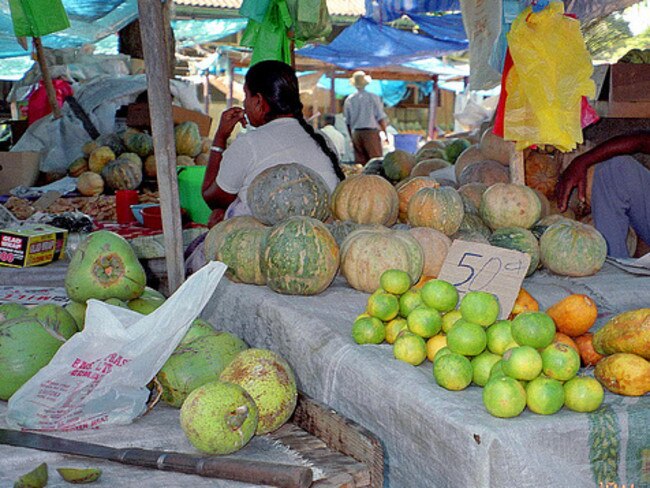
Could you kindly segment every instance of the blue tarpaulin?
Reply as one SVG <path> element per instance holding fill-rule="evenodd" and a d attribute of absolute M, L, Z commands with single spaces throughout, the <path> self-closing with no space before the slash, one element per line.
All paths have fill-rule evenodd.
<path fill-rule="evenodd" d="M 415 14 L 409 14 L 410 17 L 426 35 L 438 40 L 454 42 L 458 43 L 461 50 L 468 49 L 469 42 L 464 27 L 461 14 L 450 14 L 439 16 L 431 16 Z"/>
<path fill-rule="evenodd" d="M 379 67 L 406 63 L 407 62 L 439 56 L 463 50 L 459 45 L 458 41 L 451 41 L 439 40 L 423 36 L 381 25 L 368 18 L 361 18 L 345 29 L 328 45 L 309 46 L 296 51 L 297 54 L 330 63 L 345 69 L 360 69 L 366 67 Z"/>
<path fill-rule="evenodd" d="M 240 31 L 246 27 L 247 19 L 243 18 L 229 18 L 226 19 L 177 20 L 172 21 L 172 26 L 178 47 L 187 47 L 217 40 Z"/>
<path fill-rule="evenodd" d="M 366 11 L 366 15 L 376 20 L 380 20 L 384 22 L 389 22 L 398 18 L 405 14 L 410 16 L 412 14 L 423 14 L 429 12 L 437 12 L 460 11 L 460 0 L 383 0 L 378 2 L 375 0 L 365 0 Z"/>

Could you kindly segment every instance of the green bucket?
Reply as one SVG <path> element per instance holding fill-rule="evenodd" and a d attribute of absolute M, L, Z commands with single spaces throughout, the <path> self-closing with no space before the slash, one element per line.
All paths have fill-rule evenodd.
<path fill-rule="evenodd" d="M 206 168 L 205 166 L 179 166 L 177 169 L 179 192 L 180 206 L 187 211 L 191 220 L 197 223 L 206 225 L 212 211 L 203 199 L 201 190 Z"/>

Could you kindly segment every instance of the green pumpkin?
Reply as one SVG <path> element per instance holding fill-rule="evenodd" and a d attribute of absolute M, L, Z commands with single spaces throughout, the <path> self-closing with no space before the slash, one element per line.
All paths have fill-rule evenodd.
<path fill-rule="evenodd" d="M 466 231 L 477 232 L 484 236 L 484 237 L 489 238 L 491 234 L 490 230 L 481 219 L 478 215 L 471 214 L 466 212 L 464 216 L 458 231 Z"/>
<path fill-rule="evenodd" d="M 448 187 L 442 187 L 438 188 L 423 188 L 417 191 L 413 197 L 409 200 L 407 211 L 407 217 L 410 224 L 416 227 L 430 227 L 440 231 L 449 236 L 458 231 L 464 216 L 463 202 L 461 196 L 454 188 Z"/>
<path fill-rule="evenodd" d="M 483 221 L 493 230 L 506 227 L 522 227 L 528 229 L 539 219 L 541 212 L 541 203 L 536 193 L 528 186 L 506 183 L 496 183 L 489 187 L 481 196 L 480 215 Z"/>
<path fill-rule="evenodd" d="M 177 155 L 185 155 L 193 158 L 200 153 L 203 141 L 199 132 L 198 125 L 194 122 L 188 121 L 177 125 L 174 129 L 175 142 Z"/>
<path fill-rule="evenodd" d="M 531 259 L 526 276 L 530 276 L 539 267 L 540 255 L 539 244 L 536 238 L 532 232 L 526 229 L 518 227 L 508 227 L 496 230 L 488 239 L 491 245 L 523 252 L 529 255 Z"/>
<path fill-rule="evenodd" d="M 540 257 L 543 265 L 554 273 L 567 276 L 589 276 L 594 274 L 602 268 L 607 254 L 607 247 L 605 239 L 594 227 L 567 219 L 563 219 L 549 226 L 540 238 Z"/>
<path fill-rule="evenodd" d="M 416 163 L 415 156 L 403 150 L 395 150 L 386 154 L 383 159 L 382 165 L 385 175 L 390 179 L 394 181 L 400 181 L 409 176 Z"/>
<path fill-rule="evenodd" d="M 216 260 L 216 253 L 218 248 L 221 247 L 223 239 L 227 234 L 236 229 L 263 228 L 267 227 L 252 216 L 243 215 L 224 220 L 218 223 L 209 230 L 204 241 L 204 253 L 207 259 L 212 260 Z"/>
<path fill-rule="evenodd" d="M 334 238 L 323 223 L 310 217 L 291 217 L 273 228 L 268 236 L 263 258 L 262 268 L 266 278 L 267 286 L 276 292 L 293 295 L 315 295 L 325 290 L 330 284 L 334 278 L 338 269 L 339 259 L 339 249 Z"/>
<path fill-rule="evenodd" d="M 329 202 L 329 188 L 321 176 L 312 169 L 297 163 L 275 165 L 266 169 L 256 176 L 251 183 L 247 191 L 247 203 L 253 216 L 264 224 L 274 225 L 283 221 L 292 216 L 307 216 L 323 221 L 330 217 Z"/>
<path fill-rule="evenodd" d="M 128 151 L 136 154 L 143 159 L 152 154 L 154 150 L 152 137 L 148 134 L 140 132 L 125 132 L 125 145 Z"/>
<path fill-rule="evenodd" d="M 132 190 L 138 188 L 142 182 L 142 167 L 136 163 L 129 159 L 123 158 L 119 158 L 105 166 L 101 174 L 109 188 L 116 190 Z"/>
<path fill-rule="evenodd" d="M 269 228 L 243 228 L 239 229 L 235 229 L 225 235 L 220 242 L 215 255 L 216 259 L 222 262 L 228 266 L 227 276 L 233 281 L 251 284 L 261 285 L 265 285 L 265 280 L 261 265 L 262 255 L 269 232 Z"/>

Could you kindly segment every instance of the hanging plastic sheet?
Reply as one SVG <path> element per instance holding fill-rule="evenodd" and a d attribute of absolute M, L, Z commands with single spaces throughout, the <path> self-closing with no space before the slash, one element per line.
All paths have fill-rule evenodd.
<path fill-rule="evenodd" d="M 293 22 L 286 1 L 284 0 L 271 0 L 263 22 L 259 22 L 250 18 L 241 41 L 241 45 L 253 48 L 253 53 L 250 66 L 264 60 L 276 60 L 291 64 L 291 59 L 290 44 L 287 32 Z"/>
<path fill-rule="evenodd" d="M 9 0 L 9 2 L 14 29 L 14 34 L 18 37 L 39 37 L 68 28 L 70 25 L 66 12 L 62 4 L 61 0 Z"/>
<path fill-rule="evenodd" d="M 328 10 L 326 0 L 286 0 L 293 19 L 295 19 L 294 26 L 294 39 L 298 46 L 310 41 L 325 40 L 332 30 L 331 19 Z"/>
<path fill-rule="evenodd" d="M 504 125 L 504 138 L 515 141 L 518 150 L 537 144 L 550 144 L 562 151 L 571 151 L 582 141 L 581 110 L 583 96 L 594 97 L 595 85 L 591 77 L 593 67 L 580 30 L 580 25 L 577 20 L 564 15 L 564 5 L 560 2 L 551 2 L 548 7 L 536 13 L 528 6 L 514 22 L 508 35 L 509 51 L 512 57 L 513 64 L 506 77 L 505 86 L 506 91 Z"/>

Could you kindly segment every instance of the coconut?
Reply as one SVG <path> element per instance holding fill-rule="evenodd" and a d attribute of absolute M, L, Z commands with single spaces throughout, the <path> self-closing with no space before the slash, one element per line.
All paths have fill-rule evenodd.
<path fill-rule="evenodd" d="M 63 308 L 71 315 L 75 321 L 79 331 L 83 330 L 85 325 L 85 315 L 87 306 L 85 303 L 81 303 L 73 301 L 71 301 Z"/>
<path fill-rule="evenodd" d="M 42 304 L 28 310 L 25 315 L 35 318 L 40 321 L 42 325 L 67 339 L 78 331 L 77 323 L 72 315 L 61 306 L 54 304 Z"/>
<path fill-rule="evenodd" d="M 128 301 L 127 306 L 130 309 L 144 315 L 148 315 L 155 310 L 165 302 L 165 298 L 161 299 L 150 295 L 146 296 L 142 296 Z"/>
<path fill-rule="evenodd" d="M 237 385 L 214 381 L 195 389 L 188 397 L 180 410 L 180 424 L 185 434 L 192 445 L 199 450 L 213 454 L 229 454 L 238 450 L 248 443 L 255 433 L 258 421 L 258 409 L 253 399 L 244 389 Z"/>
<path fill-rule="evenodd" d="M 4 304 L 0 304 L 0 323 L 6 320 L 18 317 L 26 313 L 29 310 L 24 305 L 17 303 L 6 303 Z"/>
<path fill-rule="evenodd" d="M 259 435 L 274 431 L 284 424 L 291 416 L 297 404 L 297 388 L 293 371 L 287 362 L 280 356 L 273 351 L 261 349 L 247 349 L 236 356 L 234 360 L 221 373 L 220 380 L 237 384 L 243 387 L 253 398 L 259 410 L 259 419 L 256 432 Z"/>
<path fill-rule="evenodd" d="M 210 323 L 202 319 L 198 318 L 193 321 L 184 337 L 181 341 L 179 345 L 184 345 L 189 343 L 200 337 L 219 334 Z"/>
<path fill-rule="evenodd" d="M 179 408 L 194 389 L 208 382 L 217 380 L 224 369 L 236 356 L 247 347 L 241 339 L 227 332 L 217 332 L 217 333 L 200 337 L 188 343 L 178 346 L 163 366 L 157 376 L 163 389 L 162 400 L 174 407 Z"/>
<path fill-rule="evenodd" d="M 68 297 L 77 302 L 85 302 L 91 298 L 102 300 L 110 298 L 117 298 L 127 301 L 141 296 L 145 288 L 146 278 L 145 272 L 130 244 L 122 237 L 114 233 L 102 230 L 90 234 L 78 247 L 71 259 L 65 279 L 65 286 Z"/>
<path fill-rule="evenodd" d="M 1 323 L 0 326 L 0 379 L 0 400 L 7 400 L 26 382 L 43 367 L 48 364 L 65 340 L 65 338 L 49 328 L 44 326 L 37 317 L 24 315 Z"/>

